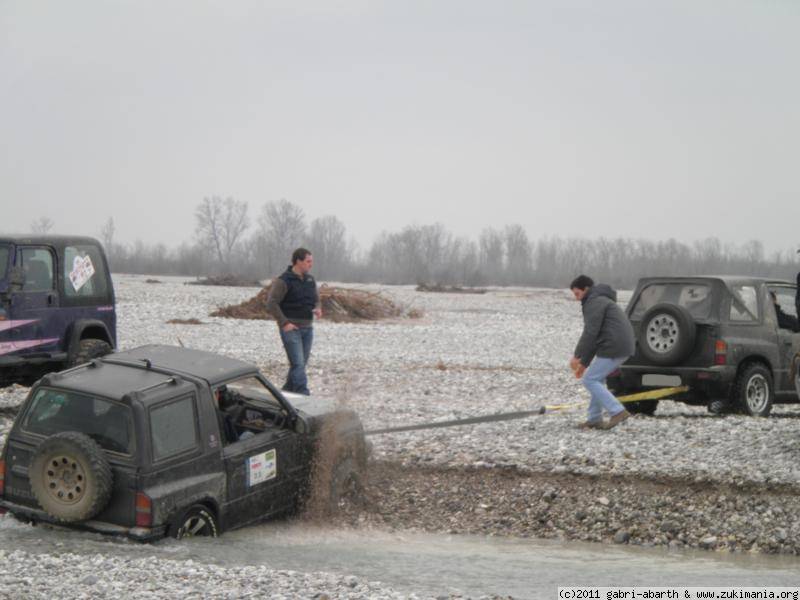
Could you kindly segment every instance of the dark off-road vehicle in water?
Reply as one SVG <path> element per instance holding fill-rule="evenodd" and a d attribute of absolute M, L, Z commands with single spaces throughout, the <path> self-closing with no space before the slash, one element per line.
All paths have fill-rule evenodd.
<path fill-rule="evenodd" d="M 107 261 L 101 244 L 92 237 L 43 236 L 0 236 L 0 385 L 17 381 L 29 384 L 45 372 L 62 369 L 111 352 L 116 346 L 116 317 L 114 292 Z"/>
<path fill-rule="evenodd" d="M 754 416 L 768 416 L 774 403 L 797 401 L 800 390 L 798 367 L 800 335 L 797 331 L 796 286 L 788 281 L 743 277 L 722 276 L 718 277 L 679 277 L 647 278 L 640 280 L 627 307 L 627 314 L 633 325 L 637 340 L 636 354 L 608 379 L 609 388 L 619 394 L 634 393 L 654 388 L 688 386 L 688 390 L 673 398 L 693 404 L 707 404 L 712 411 L 738 410 Z M 656 409 L 658 400 L 646 400 L 628 404 L 629 411 L 652 414 Z"/>
<path fill-rule="evenodd" d="M 325 490 L 320 496 L 326 509 L 348 491 L 356 489 L 368 455 L 362 427 L 357 415 L 323 399 L 281 393 L 253 365 L 212 353 L 167 346 L 151 345 L 103 357 L 69 370 L 44 376 L 31 390 L 14 423 L 0 457 L 0 508 L 24 520 L 66 524 L 101 532 L 123 535 L 143 541 L 165 536 L 216 535 L 225 530 L 293 510 L 311 494 L 312 482 Z"/>

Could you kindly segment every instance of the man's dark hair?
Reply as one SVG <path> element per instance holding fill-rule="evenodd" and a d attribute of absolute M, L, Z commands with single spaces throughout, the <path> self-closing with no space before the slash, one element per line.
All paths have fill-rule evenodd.
<path fill-rule="evenodd" d="M 301 247 L 293 251 L 292 257 L 292 263 L 293 265 L 300 261 L 305 260 L 308 255 L 312 254 L 308 249 Z"/>
<path fill-rule="evenodd" d="M 572 281 L 568 289 L 579 289 L 583 290 L 593 286 L 595 282 L 588 275 L 581 274 Z"/>

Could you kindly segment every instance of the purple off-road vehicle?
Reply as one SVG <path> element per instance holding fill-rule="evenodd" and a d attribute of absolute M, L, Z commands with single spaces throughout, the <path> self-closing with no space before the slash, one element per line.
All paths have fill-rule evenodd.
<path fill-rule="evenodd" d="M 0 236 L 0 385 L 16 382 L 29 384 L 46 372 L 63 369 L 109 353 L 116 347 L 116 318 L 114 292 L 104 249 L 97 240 L 87 237 L 57 236 L 43 235 L 39 236 Z"/>

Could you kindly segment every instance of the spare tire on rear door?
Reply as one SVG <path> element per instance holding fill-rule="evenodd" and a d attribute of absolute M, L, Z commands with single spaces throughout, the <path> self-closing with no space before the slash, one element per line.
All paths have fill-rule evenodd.
<path fill-rule="evenodd" d="M 100 446 L 87 435 L 72 430 L 52 435 L 43 441 L 35 451 L 30 465 L 29 474 L 32 492 L 42 507 L 49 515 L 62 522 L 74 522 L 90 519 L 95 516 L 107 505 L 111 495 L 113 481 L 110 466 Z"/>
<path fill-rule="evenodd" d="M 696 332 L 696 323 L 687 309 L 679 305 L 667 303 L 659 303 L 650 308 L 643 316 L 639 336 L 639 345 L 642 355 L 654 364 L 665 366 L 674 365 L 688 357 L 694 347 Z"/>

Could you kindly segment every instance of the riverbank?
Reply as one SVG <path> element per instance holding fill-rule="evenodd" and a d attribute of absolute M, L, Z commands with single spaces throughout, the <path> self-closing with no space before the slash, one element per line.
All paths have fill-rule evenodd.
<path fill-rule="evenodd" d="M 689 548 L 722 551 L 798 555 L 800 548 L 796 516 L 800 510 L 800 490 L 793 486 L 736 485 L 723 483 L 690 481 L 665 477 L 654 479 L 620 475 L 610 476 L 521 472 L 515 468 L 467 468 L 405 467 L 395 463 L 372 463 L 370 467 L 363 503 L 345 505 L 336 521 L 352 527 L 371 527 L 398 531 L 406 529 L 453 534 L 470 534 L 584 541 L 677 549 Z"/>

